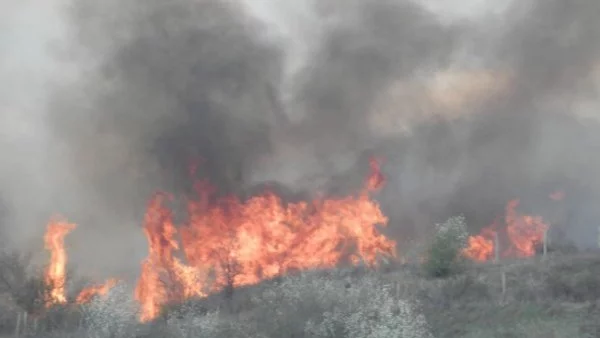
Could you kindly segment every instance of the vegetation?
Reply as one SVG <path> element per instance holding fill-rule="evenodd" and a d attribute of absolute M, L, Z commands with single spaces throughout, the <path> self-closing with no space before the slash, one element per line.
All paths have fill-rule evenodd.
<path fill-rule="evenodd" d="M 466 247 L 468 235 L 466 223 L 464 216 L 456 216 L 447 220 L 445 223 L 436 225 L 436 234 L 432 243 L 428 251 L 424 266 L 427 275 L 434 277 L 446 277 L 458 271 L 462 264 L 462 257 L 461 252 Z"/>
<path fill-rule="evenodd" d="M 26 331 L 21 333 L 21 337 L 161 338 L 166 337 L 183 338 L 200 337 L 212 338 L 273 337 L 292 338 L 341 337 L 360 338 L 398 337 L 405 338 L 491 338 L 600 337 L 600 256 L 596 253 L 562 254 L 555 251 L 545 259 L 535 258 L 480 264 L 461 262 L 458 254 L 461 247 L 464 219 L 458 216 L 439 226 L 438 234 L 423 266 L 393 263 L 371 270 L 362 267 L 321 271 L 311 271 L 279 278 L 255 286 L 235 289 L 233 294 L 218 294 L 165 307 L 162 316 L 154 322 L 144 324 L 137 322 L 137 306 L 126 283 L 114 288 L 106 298 L 97 298 L 87 305 L 68 304 L 54 307 L 36 317 L 34 313 L 36 301 L 27 301 L 40 293 L 40 287 L 34 276 L 37 270 L 27 268 L 28 260 L 14 253 L 0 257 L 0 286 L 4 297 L 0 302 L 0 337 L 14 337 L 17 314 L 26 311 L 37 318 L 35 327 L 31 316 Z M 7 276 L 21 276 L 25 282 L 12 283 L 12 288 L 5 287 Z M 505 275 L 506 289 L 503 293 L 501 274 Z M 454 259 L 444 259 L 443 253 Z M 422 271 L 430 271 L 425 277 Z"/>

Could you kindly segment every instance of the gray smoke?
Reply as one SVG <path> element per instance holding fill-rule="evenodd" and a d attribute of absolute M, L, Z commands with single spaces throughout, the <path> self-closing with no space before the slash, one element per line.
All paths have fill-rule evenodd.
<path fill-rule="evenodd" d="M 293 183 L 310 175 L 318 175 L 324 181 L 339 170 L 338 162 L 352 164 L 353 158 L 379 138 L 363 126 L 367 121 L 369 108 L 379 93 L 395 79 L 413 77 L 419 69 L 435 69 L 447 61 L 458 33 L 456 29 L 442 26 L 432 14 L 411 3 L 392 1 L 306 3 L 304 9 L 316 27 L 306 33 L 299 26 L 295 31 L 277 26 L 275 17 L 293 17 L 295 10 L 303 5 L 282 7 L 278 13 L 255 7 L 258 2 L 178 1 L 131 1 L 115 3 L 85 2 L 72 5 L 71 12 L 75 26 L 75 49 L 91 67 L 78 84 L 77 94 L 58 95 L 49 122 L 70 147 L 73 157 L 81 168 L 76 172 L 111 213 L 139 212 L 149 195 L 158 188 L 183 193 L 191 187 L 188 168 L 192 159 L 201 159 L 199 175 L 206 177 L 224 193 L 241 193 L 264 181 L 274 181 L 296 192 L 314 189 Z M 298 172 L 287 180 L 289 166 Z M 282 169 L 273 164 L 274 160 L 285 163 Z M 289 37 L 295 37 L 298 42 L 289 43 Z"/>
<path fill-rule="evenodd" d="M 54 21 L 58 11 L 48 3 L 40 4 L 33 1 L 16 2 L 0 2 L 0 82 L 2 89 L 0 93 L 0 152 L 2 159 L 0 171 L 0 221 L 3 231 L 2 237 L 17 241 L 30 238 L 39 234 L 49 216 L 48 202 L 55 196 L 57 187 L 66 179 L 61 169 L 61 158 L 51 149 L 52 139 L 51 132 L 44 122 L 44 111 L 46 106 L 48 78 L 57 74 L 53 72 L 58 63 L 46 53 L 52 42 L 61 36 L 61 26 Z"/>
<path fill-rule="evenodd" d="M 599 163 L 595 155 L 600 144 L 597 114 L 598 47 L 600 3 L 593 0 L 543 0 L 515 1 L 504 9 L 496 4 L 473 0 L 479 7 L 440 1 L 374 0 L 277 1 L 273 0 L 113 0 L 69 2 L 61 13 L 67 34 L 60 53 L 60 71 L 43 88 L 50 98 L 32 119 L 39 126 L 31 148 L 44 153 L 45 163 L 25 162 L 13 168 L 21 173 L 4 173 L 3 196 L 14 223 L 24 219 L 20 214 L 39 214 L 38 221 L 52 212 L 61 212 L 89 231 L 78 242 L 93 257 L 105 252 L 107 241 L 118 238 L 109 254 L 143 256 L 142 238 L 135 238 L 147 199 L 158 189 L 185 195 L 191 191 L 190 163 L 198 159 L 199 176 L 208 178 L 223 193 L 252 194 L 264 184 L 275 184 L 286 197 L 309 197 L 318 192 L 335 194 L 355 191 L 365 174 L 367 154 L 383 155 L 389 185 L 377 196 L 391 218 L 391 233 L 399 238 L 416 237 L 431 230 L 431 224 L 458 213 L 465 213 L 474 231 L 500 215 L 507 200 L 522 197 L 524 210 L 534 213 L 557 212 L 548 195 L 559 188 L 566 193 L 562 214 L 547 216 L 577 237 L 589 238 L 600 196 Z M 438 74 L 464 74 L 439 93 L 431 87 Z M 38 173 L 38 181 L 27 180 L 20 167 Z M 43 194 L 22 193 L 42 188 Z M 28 208 L 25 201 L 39 201 Z M 104 255 L 94 263 L 109 259 Z"/>
<path fill-rule="evenodd" d="M 459 213 L 465 213 L 475 229 L 490 223 L 495 215 L 501 216 L 507 199 L 522 198 L 524 212 L 541 213 L 556 226 L 568 232 L 572 240 L 583 246 L 595 245 L 598 208 L 600 182 L 596 173 L 600 164 L 595 156 L 600 140 L 598 132 L 598 114 L 590 111 L 597 108 L 598 54 L 600 45 L 595 37 L 600 33 L 600 25 L 593 18 L 600 9 L 600 3 L 593 1 L 551 1 L 516 2 L 500 19 L 477 24 L 480 41 L 468 55 L 490 69 L 500 69 L 511 74 L 510 86 L 507 90 L 478 105 L 466 118 L 423 124 L 413 131 L 412 136 L 402 142 L 403 148 L 391 150 L 400 156 L 389 155 L 397 164 L 396 189 L 388 195 L 401 223 L 418 232 L 420 226 Z M 554 190 L 563 190 L 568 198 L 562 202 L 553 202 L 547 197 Z M 398 191 L 401 198 L 392 198 Z"/>

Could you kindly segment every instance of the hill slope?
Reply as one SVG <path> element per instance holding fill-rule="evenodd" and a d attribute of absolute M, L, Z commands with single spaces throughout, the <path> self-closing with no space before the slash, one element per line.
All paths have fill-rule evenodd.
<path fill-rule="evenodd" d="M 85 336 L 106 337 L 205 337 L 209 338 L 274 337 L 280 338 L 319 337 L 401 337 L 405 338 L 446 337 L 484 338 L 491 337 L 545 337 L 600 337 L 600 329 L 600 255 L 593 253 L 572 255 L 550 255 L 545 259 L 537 258 L 469 266 L 459 274 L 447 279 L 429 279 L 422 276 L 420 268 L 412 265 L 386 265 L 375 271 L 358 268 L 307 272 L 270 281 L 251 287 L 236 289 L 232 296 L 219 294 L 169 307 L 161 318 L 152 323 L 140 324 L 135 320 L 135 304 L 125 286 L 117 287 L 107 299 L 100 299 L 82 308 L 57 309 L 29 336 L 40 337 L 81 337 Z M 502 287 L 502 273 L 505 277 L 505 293 Z M 7 333 L 14 329 L 5 327 Z"/>

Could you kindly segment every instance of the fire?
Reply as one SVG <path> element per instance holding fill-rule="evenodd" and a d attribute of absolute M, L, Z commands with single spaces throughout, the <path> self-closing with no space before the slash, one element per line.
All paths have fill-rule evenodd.
<path fill-rule="evenodd" d="M 468 245 L 463 254 L 467 257 L 477 261 L 486 261 L 492 259 L 494 254 L 494 239 L 497 233 L 489 228 L 484 228 L 479 235 L 470 236 L 468 239 Z"/>
<path fill-rule="evenodd" d="M 118 283 L 117 279 L 112 278 L 114 279 L 110 279 L 103 284 L 96 285 L 88 287 L 82 290 L 79 294 L 76 299 L 76 303 L 81 304 L 87 303 L 91 301 L 95 296 L 103 296 L 107 295 L 110 290 Z"/>
<path fill-rule="evenodd" d="M 140 320 L 146 322 L 156 318 L 165 304 L 183 301 L 191 297 L 201 297 L 224 290 L 230 292 L 236 287 L 253 284 L 294 271 L 318 268 L 329 268 L 344 263 L 376 266 L 379 256 L 396 257 L 396 244 L 380 233 L 376 225 L 386 226 L 388 221 L 377 203 L 370 198 L 370 193 L 379 189 L 386 183 L 378 160 L 370 160 L 371 171 L 358 195 L 332 199 L 320 199 L 310 202 L 286 203 L 270 190 L 243 201 L 236 197 L 214 198 L 214 189 L 204 181 L 195 182 L 197 198 L 187 201 L 187 219 L 181 224 L 175 224 L 173 214 L 167 204 L 175 199 L 169 194 L 157 193 L 149 202 L 142 227 L 148 242 L 148 255 L 143 262 L 134 295 L 140 306 Z M 468 246 L 462 254 L 476 261 L 489 261 L 497 252 L 504 257 L 527 257 L 535 255 L 535 249 L 549 227 L 541 218 L 517 213 L 519 199 L 507 203 L 503 222 L 495 222 L 476 235 L 468 238 Z M 56 221 L 48 225 L 44 243 L 52 255 L 45 276 L 45 281 L 50 290 L 46 296 L 46 306 L 66 303 L 65 280 L 67 257 L 64 246 L 64 237 L 77 226 L 68 222 Z M 81 290 L 75 301 L 80 304 L 89 302 L 93 297 L 106 295 L 117 283 L 117 279 L 110 279 L 104 283 Z M 508 245 L 504 251 L 497 250 L 500 234 Z"/>
<path fill-rule="evenodd" d="M 396 244 L 378 231 L 377 225 L 386 226 L 388 221 L 377 203 L 370 198 L 371 193 L 384 186 L 385 178 L 381 171 L 381 161 L 370 159 L 371 171 L 358 195 L 332 199 L 320 199 L 310 202 L 286 203 L 270 190 L 243 201 L 236 197 L 214 198 L 214 190 L 205 180 L 194 183 L 198 198 L 187 201 L 187 219 L 181 224 L 175 224 L 173 214 L 167 204 L 175 199 L 167 193 L 158 193 L 149 201 L 143 224 L 143 230 L 148 242 L 148 255 L 141 265 L 141 270 L 134 295 L 140 306 L 140 321 L 146 322 L 157 318 L 164 305 L 225 290 L 230 292 L 236 287 L 253 284 L 294 271 L 318 268 L 330 268 L 344 263 L 376 266 L 379 257 L 396 257 Z M 518 213 L 519 200 L 512 200 L 507 204 L 503 221 L 496 221 L 476 235 L 468 237 L 468 246 L 463 252 L 464 256 L 477 261 L 489 261 L 497 252 L 504 257 L 528 257 L 534 255 L 536 246 L 540 243 L 549 227 L 542 218 Z M 49 222 L 45 238 L 45 246 L 51 252 L 50 262 L 45 273 L 45 282 L 49 289 L 46 295 L 46 307 L 67 303 L 65 287 L 67 257 L 64 245 L 64 237 L 77 226 L 63 221 Z M 83 289 L 75 299 L 76 304 L 87 303 L 96 296 L 104 296 L 118 283 L 117 279 L 110 279 L 103 283 Z M 557 192 L 549 196 L 552 200 L 562 200 L 565 193 Z M 500 234 L 507 247 L 502 252 L 496 247 L 500 241 Z"/>
<path fill-rule="evenodd" d="M 135 292 L 135 298 L 140 303 L 142 310 L 140 320 L 147 321 L 154 318 L 159 314 L 161 306 L 170 301 L 180 300 L 194 295 L 202 296 L 195 282 L 194 275 L 194 270 L 186 266 L 174 255 L 180 248 L 178 241 L 176 240 L 177 230 L 172 221 L 171 211 L 163 205 L 165 200 L 173 198 L 165 194 L 157 194 L 149 203 L 145 218 L 144 229 L 149 245 L 149 255 L 142 264 L 141 274 Z"/>
<path fill-rule="evenodd" d="M 174 197 L 163 193 L 156 194 L 149 203 L 143 227 L 149 246 L 148 256 L 142 263 L 140 276 L 135 291 L 135 297 L 141 306 L 140 321 L 148 321 L 157 317 L 163 305 L 172 302 L 179 302 L 191 297 L 202 297 L 214 292 L 252 284 L 293 271 L 315 268 L 333 267 L 341 263 L 375 265 L 379 256 L 395 257 L 395 243 L 382 235 L 375 226 L 388 224 L 377 202 L 370 199 L 369 194 L 383 186 L 385 180 L 380 170 L 380 162 L 372 158 L 370 162 L 371 172 L 358 196 L 309 202 L 285 203 L 270 191 L 243 201 L 233 196 L 212 200 L 214 190 L 205 182 L 196 182 L 197 199 L 187 201 L 188 220 L 180 225 L 175 225 L 171 210 L 166 206 Z M 67 257 L 64 246 L 64 237 L 77 226 L 64 222 L 51 222 L 45 237 L 46 246 L 52 254 L 45 278 L 50 290 L 47 296 L 47 306 L 67 303 L 65 291 L 65 276 Z M 106 283 L 89 287 L 81 291 L 75 301 L 80 304 L 88 302 L 96 295 L 105 295 L 118 281 L 111 278 Z"/>
<path fill-rule="evenodd" d="M 535 247 L 543 241 L 544 235 L 549 227 L 540 216 L 536 216 L 520 215 L 515 211 L 520 201 L 514 200 L 507 205 L 505 218 L 507 226 L 507 234 L 512 245 L 507 249 L 506 254 L 507 255 L 519 257 L 529 257 L 535 255 Z"/>
<path fill-rule="evenodd" d="M 505 232 L 508 243 L 508 248 L 500 253 L 502 257 L 530 257 L 534 255 L 536 246 L 543 241 L 544 235 L 549 227 L 541 217 L 519 214 L 516 210 L 519 204 L 519 200 L 512 200 L 507 204 L 505 212 L 504 223 L 502 226 L 497 222 L 483 229 L 479 235 L 470 236 L 468 240 L 468 247 L 464 250 L 463 254 L 467 257 L 476 261 L 486 261 L 494 258 L 496 242 L 501 230 Z"/>
<path fill-rule="evenodd" d="M 378 232 L 374 225 L 386 225 L 387 221 L 378 204 L 369 198 L 369 193 L 381 187 L 385 181 L 379 169 L 379 162 L 371 160 L 371 173 L 359 195 L 337 199 L 319 200 L 311 202 L 285 203 L 273 193 L 267 192 L 244 201 L 232 196 L 210 203 L 213 191 L 205 182 L 197 182 L 198 199 L 188 201 L 188 220 L 179 227 L 174 226 L 171 211 L 163 204 L 172 198 L 161 193 L 151 201 L 146 216 L 144 230 L 149 243 L 149 254 L 142 266 L 142 271 L 136 290 L 136 298 L 141 304 L 141 321 L 148 321 L 158 316 L 161 306 L 169 302 L 176 302 L 194 296 L 204 296 L 210 293 L 256 283 L 291 271 L 334 266 L 345 261 L 356 264 L 362 262 L 368 265 L 375 265 L 378 255 L 395 256 L 395 243 Z"/>
<path fill-rule="evenodd" d="M 565 193 L 562 191 L 556 191 L 549 195 L 549 198 L 553 200 L 554 201 L 562 201 L 565 197 Z"/>
<path fill-rule="evenodd" d="M 385 177 L 381 171 L 381 160 L 372 157 L 369 161 L 371 173 L 367 179 L 365 185 L 365 189 L 372 191 L 378 190 L 384 186 L 385 182 Z"/>
<path fill-rule="evenodd" d="M 66 271 L 67 255 L 64 246 L 64 237 L 70 232 L 75 229 L 76 225 L 61 221 L 53 221 L 48 224 L 46 233 L 44 239 L 46 249 L 50 251 L 50 262 L 46 270 L 45 277 L 45 282 L 49 290 L 46 296 L 46 306 L 49 307 L 55 304 L 62 304 L 67 302 L 65 291 Z"/>

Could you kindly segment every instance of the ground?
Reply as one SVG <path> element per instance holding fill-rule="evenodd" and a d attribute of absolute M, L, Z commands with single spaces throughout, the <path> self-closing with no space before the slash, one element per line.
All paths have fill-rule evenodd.
<path fill-rule="evenodd" d="M 356 268 L 309 272 L 265 282 L 260 285 L 236 289 L 231 299 L 218 295 L 167 307 L 163 316 L 152 323 L 140 324 L 135 320 L 134 303 L 126 286 L 116 290 L 111 297 L 80 308 L 56 309 L 47 323 L 42 324 L 31 337 L 148 337 L 213 337 L 217 338 L 260 337 L 294 338 L 307 337 L 396 337 L 411 338 L 424 337 L 505 338 L 600 337 L 600 253 L 561 254 L 554 253 L 545 258 L 539 257 L 492 263 L 468 263 L 457 275 L 439 280 L 425 277 L 420 266 L 407 264 L 388 264 L 375 270 Z M 14 337 L 14 322 L 6 321 L 3 328 L 7 336 Z M 505 292 L 502 286 L 503 273 L 505 277 Z"/>

